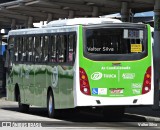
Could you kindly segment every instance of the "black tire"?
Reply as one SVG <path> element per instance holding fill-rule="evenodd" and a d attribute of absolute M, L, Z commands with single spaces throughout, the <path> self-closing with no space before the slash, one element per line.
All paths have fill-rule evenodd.
<path fill-rule="evenodd" d="M 24 104 L 21 103 L 20 92 L 18 95 L 18 99 L 19 111 L 22 112 L 27 113 L 29 110 L 29 106 L 30 105 Z"/>
<path fill-rule="evenodd" d="M 113 121 L 121 121 L 124 115 L 125 109 L 125 107 L 121 106 L 111 106 L 113 107 L 107 106 L 109 107 L 103 107 L 103 111 L 101 112 L 103 112 L 103 116 L 106 120 Z"/>
<path fill-rule="evenodd" d="M 49 91 L 47 98 L 47 104 L 48 116 L 51 118 L 57 118 L 59 115 L 58 110 L 55 109 L 54 101 L 54 97 L 52 91 Z"/>

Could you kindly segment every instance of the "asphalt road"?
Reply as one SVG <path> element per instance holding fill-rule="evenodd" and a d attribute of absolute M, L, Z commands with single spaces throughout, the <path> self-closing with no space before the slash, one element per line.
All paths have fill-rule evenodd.
<path fill-rule="evenodd" d="M 73 110 L 68 110 L 64 111 L 64 115 L 61 117 L 57 119 L 51 119 L 47 117 L 47 110 L 43 108 L 33 107 L 31 107 L 30 111 L 27 113 L 20 113 L 18 110 L 18 104 L 15 102 L 6 101 L 4 97 L 0 99 L 0 126 L 2 125 L 1 123 L 3 122 L 7 122 L 11 123 L 14 127 L 18 126 L 18 128 L 22 126 L 31 127 L 33 128 L 35 126 L 39 127 L 39 129 L 60 129 L 58 130 L 65 129 L 75 129 L 76 127 L 76 130 L 81 129 L 124 129 L 128 130 L 128 126 L 131 129 L 137 129 L 137 127 L 141 127 L 141 129 L 156 129 L 160 129 L 160 111 L 152 111 L 151 107 L 141 107 L 127 108 L 125 112 L 124 118 L 121 120 L 117 120 L 115 121 L 105 118 L 100 114 L 95 114 L 94 111 L 89 113 L 90 112 L 80 112 L 80 114 L 74 114 L 77 112 Z M 6 130 L 5 126 L 0 128 L 5 128 L 5 130 Z"/>

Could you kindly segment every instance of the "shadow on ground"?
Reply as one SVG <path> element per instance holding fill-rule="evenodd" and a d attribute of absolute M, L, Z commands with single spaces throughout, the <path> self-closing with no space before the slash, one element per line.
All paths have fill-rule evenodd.
<path fill-rule="evenodd" d="M 94 111 L 89 111 L 91 112 L 86 111 L 82 111 L 75 109 L 66 109 L 68 110 L 64 110 L 60 111 L 60 114 L 58 118 L 57 119 L 65 121 L 81 123 L 83 122 L 84 123 L 102 122 L 146 122 L 146 119 L 143 117 L 135 115 L 124 114 L 124 116 L 121 120 L 119 119 L 113 119 L 110 117 L 105 117 L 100 113 L 98 113 Z M 27 113 L 25 114 L 27 114 L 43 117 L 48 117 L 47 109 L 43 108 L 30 108 L 29 112 Z M 8 108 L 9 107 L 5 108 L 6 107 L 2 108 L 0 108 L 5 110 L 19 112 L 18 107 L 14 107 Z"/>

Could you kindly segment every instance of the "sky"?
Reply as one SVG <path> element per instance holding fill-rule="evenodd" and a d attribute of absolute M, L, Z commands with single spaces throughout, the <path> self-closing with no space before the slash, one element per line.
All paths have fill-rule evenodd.
<path fill-rule="evenodd" d="M 149 16 L 153 17 L 154 16 L 154 12 L 153 11 L 149 11 L 147 12 L 137 13 L 133 16 L 136 17 L 144 17 Z M 117 14 L 111 14 L 106 16 L 109 17 L 113 17 L 111 16 L 116 17 L 120 17 L 120 13 L 115 13 Z"/>
<path fill-rule="evenodd" d="M 143 16 L 141 17 L 146 16 L 154 16 L 154 12 L 152 11 L 148 11 L 150 12 L 137 13 L 136 12 L 135 17 L 138 17 Z"/>

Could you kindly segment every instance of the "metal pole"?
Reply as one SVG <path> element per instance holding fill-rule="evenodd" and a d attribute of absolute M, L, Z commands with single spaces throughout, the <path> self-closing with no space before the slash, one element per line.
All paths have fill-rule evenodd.
<path fill-rule="evenodd" d="M 122 2 L 121 11 L 121 20 L 124 22 L 129 22 L 129 12 L 128 3 L 126 2 Z"/>
<path fill-rule="evenodd" d="M 158 110 L 159 108 L 159 95 L 160 97 L 159 93 L 160 95 L 159 91 L 160 87 L 159 89 L 160 85 L 159 87 L 160 77 L 160 0 L 155 0 L 154 13 L 154 42 L 153 51 L 154 67 L 154 103 L 153 108 L 154 110 Z"/>
<path fill-rule="evenodd" d="M 51 20 L 52 22 L 53 17 L 51 13 L 48 14 L 47 22 L 48 24 Z M 44 25 L 44 24 L 43 23 L 43 25 Z"/>
<path fill-rule="evenodd" d="M 12 30 L 16 29 L 16 20 L 14 19 L 12 19 L 11 27 L 11 31 Z"/>
<path fill-rule="evenodd" d="M 29 17 L 28 20 L 28 28 L 33 28 L 33 17 Z"/>
<path fill-rule="evenodd" d="M 68 18 L 74 18 L 74 12 L 75 11 L 71 10 L 70 9 Z"/>
<path fill-rule="evenodd" d="M 92 17 L 98 17 L 99 11 L 98 7 L 94 6 L 93 8 Z"/>

